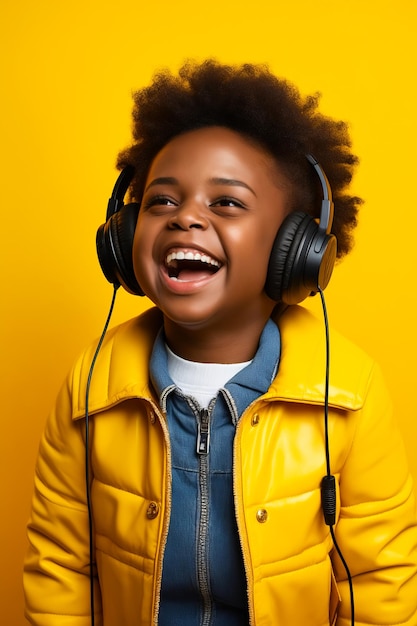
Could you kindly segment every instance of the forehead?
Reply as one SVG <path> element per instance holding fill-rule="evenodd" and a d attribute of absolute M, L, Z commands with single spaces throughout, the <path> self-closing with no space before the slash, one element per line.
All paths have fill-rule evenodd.
<path fill-rule="evenodd" d="M 164 146 L 152 161 L 147 177 L 148 181 L 155 176 L 159 176 L 163 172 L 168 175 L 167 170 L 176 174 L 189 175 L 198 173 L 204 175 L 205 170 L 208 174 L 221 176 L 229 174 L 234 176 L 238 174 L 262 181 L 267 181 L 281 188 L 288 188 L 288 181 L 279 164 L 271 154 L 254 140 L 228 128 L 213 126 L 190 131 L 175 137 Z"/>

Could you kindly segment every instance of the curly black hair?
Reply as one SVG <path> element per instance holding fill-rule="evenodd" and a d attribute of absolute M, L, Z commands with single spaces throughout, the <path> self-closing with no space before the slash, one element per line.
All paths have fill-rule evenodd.
<path fill-rule="evenodd" d="M 302 97 L 296 87 L 271 73 L 267 66 L 248 64 L 232 67 L 210 59 L 199 64 L 189 61 L 179 71 L 176 77 L 168 69 L 156 74 L 151 85 L 134 92 L 133 125 L 133 144 L 118 155 L 117 168 L 134 165 L 135 173 L 130 192 L 132 201 L 140 202 L 149 168 L 155 156 L 172 138 L 185 132 L 208 126 L 223 126 L 240 133 L 264 148 L 273 156 L 290 181 L 293 190 L 291 208 L 307 212 L 315 217 L 319 214 L 322 191 L 317 177 L 304 155 L 313 154 L 325 171 L 331 185 L 335 210 L 332 231 L 337 237 L 339 258 L 348 253 L 352 246 L 352 232 L 357 222 L 357 212 L 362 199 L 346 194 L 358 158 L 352 154 L 347 124 L 327 117 L 317 111 L 319 94 Z"/>

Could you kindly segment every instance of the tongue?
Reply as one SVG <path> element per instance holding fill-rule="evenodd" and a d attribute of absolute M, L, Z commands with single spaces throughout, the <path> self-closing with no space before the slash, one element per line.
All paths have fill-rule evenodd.
<path fill-rule="evenodd" d="M 206 270 L 198 270 L 182 269 L 178 275 L 178 280 L 186 282 L 199 281 L 207 278 L 213 275 L 213 272 Z"/>

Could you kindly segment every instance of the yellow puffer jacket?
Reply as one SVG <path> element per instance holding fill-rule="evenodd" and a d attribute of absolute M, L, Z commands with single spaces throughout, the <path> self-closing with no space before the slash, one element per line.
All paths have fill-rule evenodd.
<path fill-rule="evenodd" d="M 240 419 L 235 440 L 235 504 L 247 576 L 251 624 L 258 626 L 349 626 L 350 603 L 345 571 L 336 553 L 321 511 L 320 485 L 325 472 L 324 415 L 323 407 L 325 356 L 323 323 L 300 307 L 290 307 L 279 320 L 283 350 L 278 375 L 267 393 L 248 408 Z M 148 381 L 148 363 L 155 336 L 161 324 L 160 313 L 155 309 L 108 332 L 96 364 L 89 399 L 93 504 L 98 582 L 96 589 L 96 626 L 149 626 L 157 623 L 163 553 L 170 511 L 170 445 L 165 421 Z M 334 332 L 331 343 L 329 431 L 332 470 L 337 482 L 337 539 L 353 578 L 357 625 L 417 625 L 417 528 L 412 486 L 400 437 L 391 419 L 391 407 L 377 367 L 365 354 Z M 94 347 L 81 356 L 61 392 L 42 438 L 36 472 L 33 509 L 28 529 L 30 546 L 25 565 L 26 615 L 31 623 L 40 626 L 90 626 L 89 573 L 89 543 L 85 488 L 85 387 Z M 339 592 L 342 602 L 334 618 Z"/>

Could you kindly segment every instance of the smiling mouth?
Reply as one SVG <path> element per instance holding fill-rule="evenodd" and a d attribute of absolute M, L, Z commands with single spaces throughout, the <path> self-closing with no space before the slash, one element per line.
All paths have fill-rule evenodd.
<path fill-rule="evenodd" d="M 202 280 L 213 275 L 221 268 L 222 264 L 216 259 L 202 252 L 185 250 L 179 250 L 177 251 L 170 251 L 165 258 L 165 265 L 169 277 L 174 280 L 185 281 L 185 282 Z"/>

